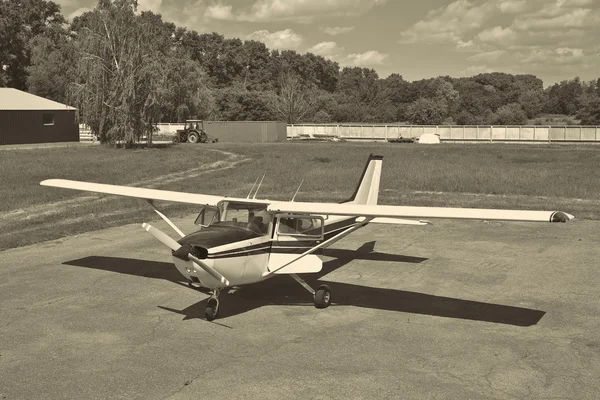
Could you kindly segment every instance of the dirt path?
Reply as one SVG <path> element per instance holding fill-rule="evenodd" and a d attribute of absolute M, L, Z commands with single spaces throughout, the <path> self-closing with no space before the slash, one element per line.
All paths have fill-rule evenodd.
<path fill-rule="evenodd" d="M 215 162 L 204 164 L 198 167 L 174 173 L 162 175 L 152 178 L 130 183 L 129 186 L 135 186 L 149 188 L 159 188 L 165 184 L 196 177 L 209 173 L 233 168 L 242 163 L 249 161 L 251 159 L 234 153 L 224 151 L 211 149 L 211 151 L 223 154 L 224 159 Z M 3 213 L 0 213 L 0 222 L 8 220 L 26 220 L 63 213 L 67 209 L 85 204 L 86 205 L 91 205 L 105 201 L 106 195 L 86 193 L 77 197 L 50 203 L 40 204 L 25 208 Z"/>
<path fill-rule="evenodd" d="M 131 208 L 124 209 L 117 207 L 104 211 L 105 207 L 95 207 L 118 199 L 117 197 L 91 193 L 86 193 L 75 197 L 50 203 L 40 204 L 8 212 L 0 213 L 0 248 L 8 248 L 16 236 L 28 235 L 36 231 L 51 231 L 57 228 L 80 223 L 91 217 L 100 221 L 110 221 L 131 213 Z M 223 158 L 215 162 L 207 163 L 197 167 L 174 173 L 166 174 L 130 183 L 129 185 L 150 188 L 160 188 L 169 183 L 197 177 L 207 174 L 234 168 L 243 163 L 250 161 L 249 157 L 226 151 L 211 149 L 213 151 L 222 154 Z M 100 212 L 91 214 L 87 211 L 94 208 L 104 210 Z"/>

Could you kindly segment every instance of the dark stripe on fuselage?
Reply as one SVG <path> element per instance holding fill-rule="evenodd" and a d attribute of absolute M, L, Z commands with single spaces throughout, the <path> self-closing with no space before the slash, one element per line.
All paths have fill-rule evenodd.
<path fill-rule="evenodd" d="M 272 241 L 264 242 L 252 245 L 244 245 L 236 248 L 214 253 L 209 253 L 207 259 L 216 259 L 232 257 L 241 257 L 266 253 L 271 252 L 281 254 L 300 254 L 317 245 L 319 241 L 314 240 L 298 241 L 289 240 L 291 241 Z M 327 240 L 338 234 L 344 230 L 352 226 L 356 223 L 356 217 L 351 217 L 347 219 L 341 220 L 325 226 L 324 240 Z"/>

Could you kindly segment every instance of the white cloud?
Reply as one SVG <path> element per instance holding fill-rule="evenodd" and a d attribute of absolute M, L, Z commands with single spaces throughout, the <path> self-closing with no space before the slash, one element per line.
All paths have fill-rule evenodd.
<path fill-rule="evenodd" d="M 235 18 L 232 12 L 232 6 L 219 3 L 210 6 L 205 9 L 204 16 L 207 18 L 221 20 L 231 20 L 235 19 Z"/>
<path fill-rule="evenodd" d="M 348 33 L 354 30 L 354 26 L 343 27 L 339 27 L 335 26 L 337 27 L 327 27 L 323 28 L 323 32 L 326 34 L 333 36 L 339 35 L 343 34 Z"/>
<path fill-rule="evenodd" d="M 303 40 L 301 36 L 296 33 L 290 28 L 283 30 L 270 33 L 268 30 L 259 30 L 247 35 L 246 39 L 261 41 L 268 47 L 272 49 L 296 49 L 302 44 Z"/>
<path fill-rule="evenodd" d="M 332 41 L 322 42 L 315 45 L 308 49 L 307 51 L 327 58 L 337 58 L 344 49 L 344 48 L 337 45 L 337 43 Z"/>
<path fill-rule="evenodd" d="M 479 29 L 491 18 L 493 10 L 497 8 L 496 3 L 491 1 L 485 2 L 472 2 L 468 0 L 457 0 L 445 7 L 433 10 L 428 13 L 425 19 L 416 23 L 411 27 L 400 34 L 400 41 L 404 43 L 414 43 L 421 42 L 436 43 L 457 44 L 460 42 L 469 42 L 464 37 L 469 33 Z"/>
<path fill-rule="evenodd" d="M 517 14 L 525 12 L 531 7 L 531 1 L 523 0 L 500 0 L 498 6 L 502 13 L 513 14 Z"/>
<path fill-rule="evenodd" d="M 468 60 L 478 63 L 484 62 L 484 63 L 497 61 L 506 54 L 506 50 L 492 50 L 494 51 L 482 52 L 469 57 Z"/>
<path fill-rule="evenodd" d="M 594 14 L 591 9 L 576 9 L 568 11 L 569 12 L 547 18 L 542 15 L 536 15 L 524 16 L 517 19 L 514 22 L 515 27 L 519 30 L 545 30 L 571 28 L 582 28 L 593 24 L 599 22 L 598 13 Z"/>
<path fill-rule="evenodd" d="M 70 13 L 67 17 L 68 20 L 72 20 L 77 17 L 85 13 L 86 12 L 91 11 L 91 9 L 87 7 L 81 7 Z"/>
<path fill-rule="evenodd" d="M 250 7 L 246 7 L 235 11 L 231 10 L 231 16 L 228 12 L 222 15 L 218 13 L 211 13 L 210 17 L 216 19 L 233 19 L 241 21 L 258 22 L 269 22 L 285 20 L 293 20 L 299 22 L 310 22 L 314 19 L 335 16 L 355 16 L 364 14 L 377 5 L 384 4 L 388 0 L 304 0 L 300 1 L 296 0 L 255 0 Z M 217 3 L 219 7 L 225 7 L 221 3 Z"/>
<path fill-rule="evenodd" d="M 346 57 L 350 64 L 357 66 L 372 66 L 384 64 L 385 59 L 390 55 L 381 53 L 375 50 L 371 50 L 363 53 L 356 53 L 350 54 Z"/>
<path fill-rule="evenodd" d="M 543 64 L 547 63 L 558 64 L 579 64 L 585 57 L 583 49 L 573 48 L 559 48 L 553 50 L 539 49 L 533 50 L 524 60 L 525 63 L 532 63 Z"/>
<path fill-rule="evenodd" d="M 139 12 L 144 11 L 148 11 L 159 12 L 159 8 L 160 8 L 162 4 L 162 0 L 138 0 L 138 6 L 137 11 Z"/>
<path fill-rule="evenodd" d="M 500 26 L 495 27 L 490 29 L 482 30 L 476 37 L 483 42 L 502 43 L 512 42 L 516 39 L 517 35 L 510 27 L 504 28 Z"/>
<path fill-rule="evenodd" d="M 436 43 L 454 46 L 456 51 L 467 51 L 473 53 L 466 59 L 474 64 L 462 72 L 469 74 L 497 70 L 536 74 L 536 75 L 568 73 L 567 68 L 571 68 L 570 75 L 582 75 L 583 71 L 600 70 L 600 59 L 597 55 L 600 32 L 600 0 L 455 0 L 451 4 L 431 11 L 422 19 L 400 33 L 400 43 Z"/>
<path fill-rule="evenodd" d="M 484 73 L 488 73 L 495 72 L 495 70 L 491 68 L 486 65 L 473 65 L 461 71 L 461 74 L 465 76 L 472 76 Z"/>

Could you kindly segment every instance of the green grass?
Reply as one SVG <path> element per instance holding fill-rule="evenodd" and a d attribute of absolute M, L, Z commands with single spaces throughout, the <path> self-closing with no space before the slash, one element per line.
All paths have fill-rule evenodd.
<path fill-rule="evenodd" d="M 216 161 L 223 157 L 219 154 L 190 146 L 173 146 L 169 148 L 135 150 L 115 149 L 102 146 L 87 146 L 85 147 L 74 147 L 22 150 L 0 151 L 0 212 L 13 210 L 35 205 L 74 197 L 77 193 L 51 188 L 41 187 L 38 182 L 50 178 L 60 178 L 117 184 L 131 184 L 160 175 L 167 174 L 198 167 L 205 163 Z"/>
<path fill-rule="evenodd" d="M 140 201 L 109 196 L 87 200 L 88 195 L 72 191 L 39 186 L 39 181 L 49 178 L 65 178 L 117 184 L 135 184 L 143 186 L 158 176 L 194 169 L 228 156 L 210 149 L 236 153 L 250 159 L 235 167 L 177 179 L 154 181 L 153 187 L 172 190 L 245 197 L 257 177 L 267 174 L 258 197 L 276 200 L 290 200 L 303 178 L 305 180 L 296 201 L 341 201 L 351 196 L 369 153 L 376 153 L 385 156 L 381 185 L 380 204 L 390 204 L 560 210 L 571 212 L 579 218 L 600 218 L 600 180 L 594 172 L 600 163 L 600 146 L 469 144 L 448 144 L 428 146 L 413 144 L 297 142 L 264 144 L 221 143 L 206 145 L 179 145 L 162 149 L 122 150 L 93 146 L 76 148 L 0 151 L 0 249 L 29 244 L 92 230 L 155 218 L 151 209 Z M 45 214 L 39 205 L 76 198 L 86 199 L 67 206 L 52 207 L 58 212 Z M 169 215 L 186 215 L 198 208 L 184 205 L 164 205 Z M 25 210 L 21 213 L 12 214 L 15 210 Z"/>

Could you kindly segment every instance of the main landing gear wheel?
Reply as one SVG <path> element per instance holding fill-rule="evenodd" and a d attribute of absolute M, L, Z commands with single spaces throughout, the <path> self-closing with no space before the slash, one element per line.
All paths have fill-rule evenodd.
<path fill-rule="evenodd" d="M 331 288 L 327 285 L 322 285 L 315 291 L 314 298 L 314 303 L 315 307 L 320 309 L 327 308 L 331 303 Z"/>
<path fill-rule="evenodd" d="M 219 303 L 218 299 L 214 298 L 210 298 L 205 309 L 205 314 L 207 321 L 212 321 L 217 318 L 218 312 Z"/>

